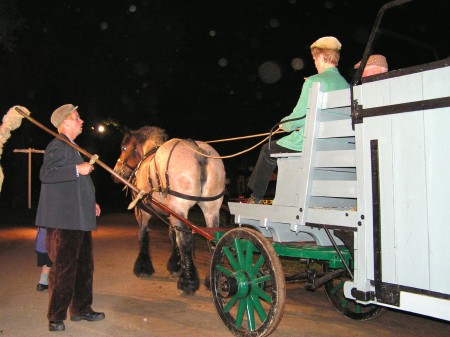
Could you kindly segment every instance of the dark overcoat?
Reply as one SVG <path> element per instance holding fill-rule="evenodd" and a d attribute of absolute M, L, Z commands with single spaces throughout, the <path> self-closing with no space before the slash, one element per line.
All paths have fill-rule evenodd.
<path fill-rule="evenodd" d="M 76 165 L 83 163 L 84 161 L 79 152 L 64 142 L 59 139 L 55 139 L 50 142 L 45 151 L 43 164 L 40 171 L 41 188 L 35 226 L 74 230 L 92 231 L 97 228 L 95 209 L 96 205 L 95 196 L 95 188 L 89 175 L 77 175 Z M 61 135 L 69 140 L 65 135 Z"/>

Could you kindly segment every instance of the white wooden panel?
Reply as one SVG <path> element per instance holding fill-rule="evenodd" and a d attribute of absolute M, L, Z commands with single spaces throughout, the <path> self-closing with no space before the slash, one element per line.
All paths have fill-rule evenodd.
<path fill-rule="evenodd" d="M 398 284 L 424 289 L 429 289 L 428 233 L 427 219 L 426 180 L 424 145 L 423 112 L 419 111 L 393 115 L 393 168 L 394 207 L 395 221 L 396 254 L 398 270 Z M 383 262 L 389 256 L 384 256 Z"/>
<path fill-rule="evenodd" d="M 386 80 L 368 83 L 364 84 L 360 92 L 358 90 L 358 103 L 364 107 L 365 109 L 369 108 L 382 106 L 391 104 L 391 93 L 389 87 L 389 79 Z"/>
<path fill-rule="evenodd" d="M 358 221 L 356 212 L 348 210 L 347 211 L 328 209 L 310 208 L 307 217 L 306 222 L 314 223 L 319 224 L 324 224 L 341 226 L 352 227 L 357 227 L 357 223 Z"/>
<path fill-rule="evenodd" d="M 302 189 L 302 181 L 300 181 L 300 173 L 303 163 L 303 159 L 300 153 L 296 153 L 296 156 L 284 157 L 280 157 L 277 159 L 278 171 L 276 190 L 276 194 L 273 203 L 274 205 L 295 206 L 298 201 L 298 192 L 301 187 Z"/>
<path fill-rule="evenodd" d="M 363 124 L 364 131 L 363 146 L 363 159 L 365 163 L 365 181 L 366 185 L 365 194 L 365 199 L 372 200 L 372 181 L 370 140 L 378 140 L 380 192 L 381 224 L 382 248 L 382 281 L 397 284 L 395 243 L 394 202 L 393 177 L 393 168 L 392 155 L 393 151 L 392 142 L 392 118 L 389 116 L 366 118 Z M 366 205 L 367 212 L 366 227 L 366 236 L 364 242 L 360 242 L 360 248 L 367 250 L 365 255 L 367 266 L 367 278 L 374 280 L 373 244 L 372 205 Z"/>
<path fill-rule="evenodd" d="M 343 150 L 339 151 L 317 151 L 315 166 L 318 167 L 355 167 L 356 165 L 355 150 Z"/>
<path fill-rule="evenodd" d="M 350 106 L 350 89 L 343 89 L 341 90 L 333 91 L 325 93 L 321 104 L 321 109 L 326 109 L 333 108 L 337 107 Z"/>
<path fill-rule="evenodd" d="M 445 67 L 447 68 L 434 69 L 423 74 L 423 91 L 424 89 L 423 98 L 426 99 L 433 99 L 442 97 L 446 97 L 450 96 L 450 67 Z"/>
<path fill-rule="evenodd" d="M 318 137 L 321 138 L 344 137 L 350 136 L 354 136 L 354 132 L 352 128 L 351 119 L 344 119 L 342 120 L 331 121 L 325 122 L 321 122 L 320 124 Z"/>
<path fill-rule="evenodd" d="M 450 301 L 446 299 L 435 298 L 419 294 L 410 293 L 401 291 L 400 296 L 401 309 L 404 310 L 433 317 L 445 320 L 450 321 Z"/>
<path fill-rule="evenodd" d="M 450 240 L 450 151 L 450 133 L 448 129 L 450 125 L 450 108 L 434 110 L 425 112 L 425 152 L 426 170 L 427 192 L 428 219 L 430 272 L 430 290 L 450 294 L 450 260 L 448 255 L 448 251 Z"/>
<path fill-rule="evenodd" d="M 416 73 L 408 75 L 394 78 L 390 80 L 390 90 L 391 104 L 402 104 L 400 103 L 419 101 L 423 99 L 422 73 Z"/>
<path fill-rule="evenodd" d="M 314 180 L 311 193 L 312 196 L 314 196 L 338 197 L 343 198 L 356 198 L 356 181 L 344 181 L 322 180 Z"/>
<path fill-rule="evenodd" d="M 365 136 L 365 124 L 355 124 L 355 141 L 356 149 L 357 169 L 356 173 L 357 177 L 357 214 L 360 225 L 355 236 L 354 249 L 354 256 L 355 260 L 354 269 L 354 279 L 360 290 L 368 291 L 368 279 L 373 279 L 373 251 L 369 247 L 373 247 L 372 234 L 371 236 L 373 219 L 372 218 L 372 196 L 371 179 L 370 147 L 368 147 L 368 142 Z M 361 90 L 358 86 L 358 92 Z"/>

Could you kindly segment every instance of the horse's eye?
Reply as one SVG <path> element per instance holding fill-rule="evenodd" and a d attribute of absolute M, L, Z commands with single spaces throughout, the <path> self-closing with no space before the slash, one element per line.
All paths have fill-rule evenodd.
<path fill-rule="evenodd" d="M 122 152 L 125 152 L 127 149 L 128 148 L 124 146 L 123 148 L 122 146 Z"/>

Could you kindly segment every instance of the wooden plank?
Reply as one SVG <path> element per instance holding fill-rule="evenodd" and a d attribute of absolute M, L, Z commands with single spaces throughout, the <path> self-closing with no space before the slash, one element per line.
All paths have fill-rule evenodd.
<path fill-rule="evenodd" d="M 311 193 L 311 196 L 321 196 L 341 198 L 356 198 L 356 185 L 357 187 L 356 181 L 344 181 L 322 180 L 314 180 Z"/>
<path fill-rule="evenodd" d="M 341 150 L 339 151 L 317 151 L 316 159 L 315 163 L 315 167 L 356 167 L 356 150 Z"/>
<path fill-rule="evenodd" d="M 347 119 L 340 120 L 321 122 L 320 124 L 318 137 L 321 138 L 346 137 L 349 136 L 354 136 L 354 131 L 352 128 L 351 120 Z"/>

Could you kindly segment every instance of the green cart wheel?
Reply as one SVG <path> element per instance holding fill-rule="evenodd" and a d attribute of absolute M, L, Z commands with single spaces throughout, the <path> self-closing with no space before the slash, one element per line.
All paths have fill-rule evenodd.
<path fill-rule="evenodd" d="M 345 316 L 354 320 L 364 321 L 373 319 L 384 313 L 386 309 L 383 307 L 371 304 L 367 305 L 360 304 L 353 300 L 347 299 L 344 295 L 344 282 L 351 280 L 347 272 L 344 274 L 325 283 L 324 285 L 328 299 L 336 310 Z M 325 269 L 329 269 L 326 266 Z"/>
<path fill-rule="evenodd" d="M 284 274 L 279 258 L 270 242 L 262 234 L 247 228 L 236 228 L 226 233 L 217 244 L 212 257 L 210 272 L 211 276 L 211 289 L 214 303 L 221 320 L 232 333 L 238 336 L 267 336 L 275 330 L 281 320 L 284 310 L 286 296 Z"/>

